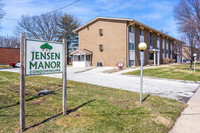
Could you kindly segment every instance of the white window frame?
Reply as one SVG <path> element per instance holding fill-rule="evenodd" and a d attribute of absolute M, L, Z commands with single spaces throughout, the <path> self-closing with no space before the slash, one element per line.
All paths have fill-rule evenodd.
<path fill-rule="evenodd" d="M 163 39 L 162 44 L 162 51 L 163 49 L 162 54 L 163 58 L 165 58 L 165 39 Z"/>

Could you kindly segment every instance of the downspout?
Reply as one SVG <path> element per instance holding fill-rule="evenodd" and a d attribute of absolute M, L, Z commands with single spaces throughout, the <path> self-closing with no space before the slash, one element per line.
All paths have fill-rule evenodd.
<path fill-rule="evenodd" d="M 130 57 L 129 52 L 129 26 L 133 25 L 134 23 L 135 25 L 135 21 L 132 22 L 132 23 L 127 26 L 127 51 L 128 55 L 126 60 L 127 62 L 127 66 L 130 67 L 129 64 L 129 55 Z M 134 66 L 135 64 L 135 58 L 134 60 Z M 135 36 L 135 31 L 134 32 L 134 36 Z M 135 30 L 135 28 L 133 29 Z M 134 37 L 134 38 L 135 38 L 136 37 Z M 134 39 L 134 41 L 135 41 L 135 40 Z"/>

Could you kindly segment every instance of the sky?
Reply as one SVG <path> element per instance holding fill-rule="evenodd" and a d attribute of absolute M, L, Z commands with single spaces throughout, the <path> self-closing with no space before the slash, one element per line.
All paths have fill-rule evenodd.
<path fill-rule="evenodd" d="M 80 0 L 80 1 L 68 7 L 61 10 L 60 11 L 76 16 L 81 22 L 82 25 L 97 17 L 106 17 L 123 18 L 134 19 L 140 22 L 158 30 L 163 30 L 169 34 L 169 35 L 177 38 L 179 34 L 178 34 L 176 26 L 176 22 L 173 16 L 173 10 L 174 6 L 178 3 L 178 0 Z M 1 21 L 1 26 L 0 35 L 14 35 L 15 26 L 17 25 L 17 20 L 9 20 L 12 19 L 20 19 L 22 15 L 38 15 L 52 11 L 62 7 L 77 0 L 2 0 L 5 5 L 4 10 L 6 14 Z"/>

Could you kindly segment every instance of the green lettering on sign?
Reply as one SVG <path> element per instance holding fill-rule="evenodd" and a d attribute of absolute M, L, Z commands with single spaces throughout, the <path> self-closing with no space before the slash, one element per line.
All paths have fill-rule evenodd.
<path fill-rule="evenodd" d="M 55 68 L 56 66 L 56 62 L 54 61 L 52 62 L 51 63 L 51 68 Z"/>
<path fill-rule="evenodd" d="M 47 60 L 51 59 L 50 58 L 50 52 L 48 52 L 47 55 Z"/>
<path fill-rule="evenodd" d="M 41 61 L 38 67 L 39 70 L 41 68 L 44 69 L 43 64 Z"/>
<path fill-rule="evenodd" d="M 52 51 L 51 56 L 51 60 L 54 60 L 54 53 Z"/>
<path fill-rule="evenodd" d="M 36 67 L 34 68 L 37 69 L 37 62 L 34 63 L 34 65 L 31 61 L 30 64 L 30 69 L 31 71 L 32 67 Z"/>
<path fill-rule="evenodd" d="M 61 60 L 60 59 L 60 53 L 55 53 L 55 59 Z"/>
<path fill-rule="evenodd" d="M 35 59 L 38 60 L 39 58 L 39 52 L 35 52 L 36 56 L 35 54 Z"/>
<path fill-rule="evenodd" d="M 60 61 L 57 61 L 57 68 L 61 68 L 60 63 Z"/>
<path fill-rule="evenodd" d="M 46 52 L 42 53 L 41 51 L 40 53 L 40 59 L 46 59 Z"/>
<path fill-rule="evenodd" d="M 48 68 L 50 68 L 50 62 L 45 62 L 45 69 Z"/>

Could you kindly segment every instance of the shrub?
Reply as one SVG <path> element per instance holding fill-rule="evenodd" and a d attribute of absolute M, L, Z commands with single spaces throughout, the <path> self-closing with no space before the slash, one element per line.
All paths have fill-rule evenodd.
<path fill-rule="evenodd" d="M 176 62 L 176 59 L 172 59 L 171 62 L 174 63 Z"/>
<path fill-rule="evenodd" d="M 148 63 L 150 66 L 154 63 L 154 60 L 149 60 Z"/>
<path fill-rule="evenodd" d="M 169 58 L 164 58 L 163 60 L 163 64 L 169 64 L 170 60 Z"/>

